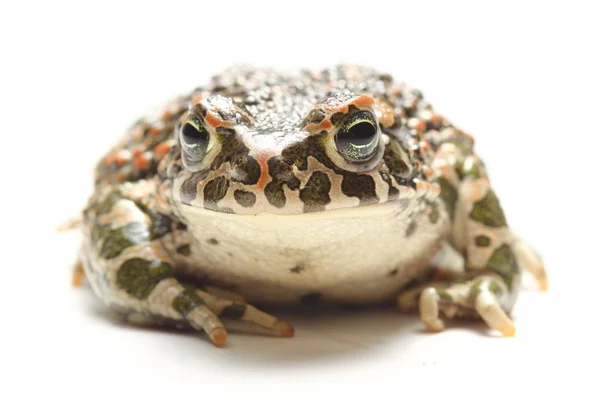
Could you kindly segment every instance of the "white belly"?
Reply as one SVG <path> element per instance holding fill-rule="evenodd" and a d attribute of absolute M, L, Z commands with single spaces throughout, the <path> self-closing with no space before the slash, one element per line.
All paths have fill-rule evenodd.
<path fill-rule="evenodd" d="M 253 303 L 297 303 L 304 298 L 347 303 L 369 303 L 389 300 L 411 279 L 423 273 L 447 232 L 449 223 L 445 212 L 434 225 L 414 202 L 400 201 L 396 202 L 298 215 L 259 214 L 255 216 L 226 214 L 183 205 L 179 210 L 188 223 L 188 230 L 194 237 L 186 270 L 200 277 L 234 290 Z M 416 222 L 416 228 L 412 234 L 406 235 L 411 220 Z"/>

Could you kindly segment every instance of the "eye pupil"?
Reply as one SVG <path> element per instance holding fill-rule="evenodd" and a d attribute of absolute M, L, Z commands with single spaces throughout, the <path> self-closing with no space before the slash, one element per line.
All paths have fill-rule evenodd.
<path fill-rule="evenodd" d="M 366 161 L 374 155 L 378 145 L 378 133 L 375 121 L 368 115 L 361 114 L 354 117 L 341 127 L 335 139 L 338 152 L 348 160 L 354 162 Z"/>
<path fill-rule="evenodd" d="M 347 141 L 351 144 L 357 147 L 363 147 L 367 145 L 372 142 L 374 137 L 376 133 L 375 128 L 370 122 L 360 122 L 360 123 L 353 125 L 343 137 L 342 140 Z"/>
<path fill-rule="evenodd" d="M 202 160 L 206 154 L 209 143 L 209 134 L 202 124 L 198 121 L 190 119 L 181 127 L 181 141 L 184 151 L 191 162 L 198 162 Z"/>
<path fill-rule="evenodd" d="M 182 129 L 182 133 L 183 139 L 188 146 L 192 146 L 202 144 L 202 142 L 208 141 L 208 134 L 205 129 L 199 129 L 191 123 L 187 122 Z"/>

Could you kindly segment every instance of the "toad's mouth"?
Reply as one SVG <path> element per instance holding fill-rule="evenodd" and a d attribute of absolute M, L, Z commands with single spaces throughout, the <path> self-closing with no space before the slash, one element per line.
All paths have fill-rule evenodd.
<path fill-rule="evenodd" d="M 415 188 L 402 186 L 391 192 L 387 183 L 375 185 L 375 190 L 371 196 L 347 196 L 341 188 L 341 177 L 339 182 L 333 182 L 333 186 L 329 191 L 323 192 L 311 191 L 311 184 L 306 184 L 299 190 L 292 190 L 285 186 L 273 188 L 268 186 L 260 191 L 253 186 L 241 185 L 227 185 L 223 188 L 215 188 L 214 180 L 205 185 L 201 182 L 194 191 L 194 197 L 183 196 L 178 184 L 173 185 L 172 194 L 175 205 L 183 210 L 192 209 L 202 211 L 214 217 L 227 218 L 270 216 L 289 217 L 299 217 L 305 215 L 315 215 L 317 219 L 334 214 L 360 215 L 368 214 L 373 210 L 377 210 L 386 205 L 392 208 L 404 208 L 407 203 L 422 199 L 431 202 L 440 195 L 440 188 L 437 183 L 427 182 L 415 179 L 416 183 Z M 213 193 L 219 191 L 218 196 Z"/>
<path fill-rule="evenodd" d="M 371 220 L 380 218 L 395 217 L 406 212 L 415 202 L 411 199 L 406 198 L 380 203 L 361 206 L 338 208 L 321 211 L 293 214 L 277 214 L 269 212 L 264 212 L 249 214 L 237 214 L 183 204 L 179 206 L 178 212 L 187 223 L 194 226 L 205 226 L 209 224 L 224 224 L 241 225 L 262 231 L 283 231 L 317 223 L 332 222 L 332 226 L 340 222 L 354 221 L 359 224 L 361 220 Z"/>

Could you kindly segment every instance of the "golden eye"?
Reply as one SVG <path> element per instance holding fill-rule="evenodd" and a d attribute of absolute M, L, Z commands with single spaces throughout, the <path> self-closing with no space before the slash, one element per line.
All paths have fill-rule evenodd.
<path fill-rule="evenodd" d="M 356 162 L 367 161 L 375 154 L 378 147 L 379 137 L 377 124 L 371 112 L 366 111 L 361 111 L 352 115 L 343 123 L 335 137 L 335 144 L 338 152 L 349 161 Z"/>
<path fill-rule="evenodd" d="M 201 162 L 210 148 L 211 141 L 210 139 L 210 135 L 199 119 L 194 116 L 190 116 L 182 126 L 180 130 L 180 139 L 182 147 L 186 154 L 188 155 L 191 162 Z"/>

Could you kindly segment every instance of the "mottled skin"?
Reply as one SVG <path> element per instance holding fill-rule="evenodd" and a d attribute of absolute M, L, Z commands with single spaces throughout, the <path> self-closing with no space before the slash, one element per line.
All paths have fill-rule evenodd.
<path fill-rule="evenodd" d="M 507 336 L 515 331 L 508 314 L 516 301 L 522 269 L 528 267 L 545 286 L 545 272 L 539 258 L 510 232 L 498 199 L 490 184 L 483 164 L 473 150 L 473 139 L 435 112 L 419 92 L 373 70 L 355 66 L 339 66 L 327 70 L 287 73 L 239 66 L 216 76 L 208 85 L 170 103 L 156 116 L 139 120 L 99 164 L 96 173 L 96 189 L 84 213 L 84 239 L 81 255 L 86 276 L 101 299 L 136 323 L 172 323 L 206 331 L 217 345 L 223 344 L 227 335 L 221 320 L 241 319 L 285 336 L 293 335 L 293 327 L 249 305 L 271 303 L 376 303 L 395 300 L 401 310 L 419 309 L 425 325 L 434 332 L 444 328 L 440 316 L 478 316 Z M 448 270 L 452 258 L 461 260 L 461 271 Z"/>

